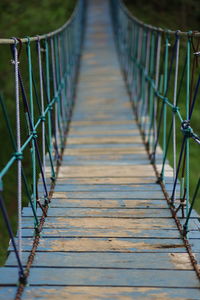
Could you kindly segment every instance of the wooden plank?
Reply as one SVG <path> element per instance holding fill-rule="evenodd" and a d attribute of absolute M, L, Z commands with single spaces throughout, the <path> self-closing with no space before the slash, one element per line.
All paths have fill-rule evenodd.
<path fill-rule="evenodd" d="M 175 228 L 170 229 L 166 228 L 164 229 L 159 227 L 154 229 L 148 228 L 143 228 L 139 229 L 137 228 L 133 229 L 119 228 L 106 228 L 102 229 L 96 228 L 90 228 L 88 229 L 76 227 L 77 228 L 51 228 L 45 227 L 42 231 L 41 236 L 44 238 L 50 237 L 54 238 L 59 237 L 107 237 L 107 238 L 111 237 L 115 237 L 142 238 L 163 238 L 169 239 L 177 238 L 181 238 L 180 232 Z M 198 244 L 200 239 L 198 230 L 191 230 L 187 236 L 190 243 L 194 243 L 193 239 L 196 239 Z M 35 233 L 33 228 L 23 228 L 22 233 L 23 237 L 34 237 Z"/>
<path fill-rule="evenodd" d="M 56 252 L 38 252 L 34 260 L 33 265 L 35 267 L 48 267 L 75 268 L 79 267 L 86 268 L 98 268 L 135 269 L 174 270 L 192 270 L 192 268 L 189 257 L 188 253 L 78 253 Z M 11 253 L 6 263 L 7 267 L 16 265 L 16 258 L 14 254 L 15 253 Z M 25 264 L 28 257 L 28 253 L 23 253 L 23 264 Z"/>
<path fill-rule="evenodd" d="M 73 118 L 73 125 L 72 127 L 78 126 L 80 127 L 85 126 L 83 127 L 88 126 L 93 127 L 93 125 L 100 125 L 107 126 L 114 125 L 113 127 L 117 128 L 116 125 L 131 125 L 135 123 L 136 125 L 136 121 L 134 120 L 120 120 L 104 121 L 106 120 L 100 121 L 93 121 L 89 120 L 79 121 L 75 121 Z"/>
<path fill-rule="evenodd" d="M 181 239 L 151 239 L 145 238 L 141 239 L 137 238 L 91 238 L 78 238 L 51 238 L 47 239 L 43 238 L 40 239 L 40 245 L 37 251 L 54 252 L 64 252 L 68 251 L 79 252 L 130 252 L 128 253 L 137 252 L 175 252 L 186 253 L 186 250 Z M 22 247 L 24 251 L 30 251 L 32 244 L 32 238 L 23 238 Z M 9 249 L 13 249 L 11 245 Z M 195 244 L 196 240 L 193 240 Z"/>
<path fill-rule="evenodd" d="M 13 300 L 16 294 L 17 288 L 18 287 L 4 287 L 0 286 L 0 300 Z"/>
<path fill-rule="evenodd" d="M 118 286 L 133 286 L 140 287 L 138 286 L 159 287 L 178 287 L 182 288 L 182 283 L 185 282 L 183 287 L 194 288 L 199 288 L 199 282 L 196 275 L 193 271 L 185 270 L 178 270 L 174 271 L 168 270 L 161 271 L 155 270 L 125 270 L 121 269 L 117 271 L 112 269 L 78 269 L 60 269 L 52 268 L 50 273 L 48 269 L 40 268 L 33 268 L 29 280 L 30 284 L 49 285 L 73 285 Z"/>
<path fill-rule="evenodd" d="M 162 228 L 168 229 L 173 228 L 177 228 L 175 221 L 171 218 L 144 218 L 146 219 L 140 218 L 136 219 L 130 218 L 100 218 L 102 217 L 97 218 L 95 217 L 91 218 L 87 217 L 79 218 L 72 218 L 52 217 L 47 219 L 44 224 L 44 228 L 48 227 L 49 228 L 64 228 L 68 227 L 81 228 L 79 227 L 86 228 L 114 228 L 121 228 L 131 229 L 136 228 L 141 229 L 153 228 L 151 229 Z M 33 228 L 34 220 L 32 217 L 23 217 L 22 224 L 23 228 Z"/>
<path fill-rule="evenodd" d="M 142 139 L 138 131 L 138 135 L 136 135 L 133 137 L 120 136 L 116 137 L 113 136 L 109 137 L 99 137 L 101 136 L 93 137 L 81 137 L 77 138 L 73 137 L 68 137 L 67 140 L 67 144 L 70 145 L 77 144 L 75 145 L 88 144 L 123 144 L 121 143 L 132 144 L 134 140 L 134 142 L 138 143 L 142 142 Z"/>
<path fill-rule="evenodd" d="M 94 191 L 99 191 L 103 192 L 108 191 L 123 191 L 128 192 L 126 191 L 131 191 L 134 193 L 140 191 L 144 191 L 144 192 L 148 191 L 149 193 L 152 192 L 162 191 L 160 185 L 156 184 L 131 184 L 127 185 L 119 184 L 116 185 L 110 184 L 69 184 L 66 180 L 63 184 L 63 182 L 57 182 L 57 183 L 55 187 L 55 191 L 68 192 L 72 192 L 76 191 L 80 192 L 87 191 L 85 192 Z M 41 183 L 38 188 L 40 190 L 44 187 Z"/>
<path fill-rule="evenodd" d="M 114 137 L 119 137 L 124 136 L 128 137 L 128 136 L 132 137 L 136 135 L 137 137 L 139 134 L 138 129 L 128 129 L 120 130 L 114 129 L 114 130 L 107 128 L 107 130 L 102 130 L 104 129 L 98 130 L 93 129 L 95 128 L 90 128 L 90 130 L 84 130 L 71 129 L 69 133 L 68 138 L 72 138 L 87 137 L 97 138 L 98 137 L 109 137 L 107 136 Z"/>
<path fill-rule="evenodd" d="M 80 161 L 84 160 L 87 162 L 93 161 L 91 162 L 100 161 L 104 162 L 107 161 L 111 161 L 116 163 L 117 164 L 123 161 L 127 163 L 131 162 L 132 161 L 139 160 L 150 163 L 149 162 L 149 160 L 146 154 L 144 153 L 140 153 L 136 154 L 119 154 L 95 155 L 73 155 L 63 156 L 62 161 L 64 164 L 75 161 L 82 162 Z"/>
<path fill-rule="evenodd" d="M 108 179 L 108 182 L 104 184 L 99 184 L 97 179 L 96 182 L 93 179 L 93 183 L 89 184 L 89 179 L 87 182 L 86 178 L 85 178 L 82 183 L 81 179 L 77 180 L 77 184 L 72 183 L 71 185 L 66 178 L 60 181 L 58 181 L 55 187 L 55 191 L 66 192 L 91 192 L 95 191 L 104 192 L 111 192 L 115 193 L 115 191 L 123 193 L 132 193 L 135 199 L 135 193 L 139 192 L 140 193 L 144 192 L 144 194 L 148 192 L 149 194 L 153 193 L 163 195 L 162 189 L 161 189 L 160 185 L 153 183 L 150 184 L 146 183 L 142 184 L 139 182 L 137 183 L 138 178 L 136 178 L 136 183 L 125 184 L 121 184 L 119 180 L 117 184 L 112 184 L 112 181 Z M 44 188 L 43 187 L 43 183 L 41 183 L 38 187 L 39 191 Z M 102 179 L 102 180 L 99 181 L 103 181 L 103 177 L 99 179 Z M 83 183 L 88 182 L 87 185 Z M 171 191 L 173 187 L 171 185 Z M 106 181 L 105 177 L 104 181 Z"/>
<path fill-rule="evenodd" d="M 128 166 L 120 166 L 69 166 L 62 166 L 62 168 L 60 172 L 59 173 L 58 178 L 63 177 L 93 177 L 104 177 L 102 176 L 111 177 L 118 177 L 129 176 L 129 177 L 135 174 L 137 174 L 137 176 L 143 176 L 145 172 L 146 177 L 147 176 L 154 176 L 153 171 L 153 169 L 151 165 L 143 166 L 142 165 L 132 166 L 126 167 Z"/>
<path fill-rule="evenodd" d="M 93 287 L 89 286 L 85 287 L 77 287 L 73 286 L 63 287 L 51 286 L 52 287 L 45 286 L 40 287 L 27 287 L 25 291 L 24 297 L 21 299 L 31 300 L 34 298 L 41 300 L 52 299 L 50 300 L 65 299 L 77 300 L 100 299 L 107 299 L 111 300 L 122 299 L 147 300 L 145 299 L 152 300 L 159 299 L 166 300 L 173 299 L 180 300 L 196 300 L 200 298 L 200 290 L 192 288 L 188 289 L 184 287 L 180 288 L 167 288 L 137 287 Z"/>
<path fill-rule="evenodd" d="M 102 208 L 98 209 L 92 208 L 65 208 L 61 207 L 61 208 L 57 207 L 59 208 L 52 208 L 48 213 L 48 218 L 53 217 L 106 217 L 123 218 L 121 217 L 130 218 L 147 218 L 151 215 L 151 218 L 167 218 L 171 217 L 171 212 L 167 209 L 152 209 L 150 208 L 146 209 L 118 208 Z M 23 209 L 23 216 L 33 216 L 33 213 L 31 207 L 27 207 Z M 42 215 L 41 209 L 39 212 L 38 210 L 38 215 Z M 122 202 L 123 205 L 123 199 L 121 202 Z"/>
<path fill-rule="evenodd" d="M 134 140 L 133 143 L 129 143 L 117 144 L 113 143 L 99 144 L 98 143 L 94 144 L 82 144 L 78 145 L 74 144 L 66 145 L 66 148 L 64 154 L 69 152 L 67 151 L 70 149 L 78 149 L 82 151 L 84 150 L 82 149 L 86 149 L 91 152 L 95 150 L 93 149 L 100 150 L 104 150 L 105 151 L 109 149 L 109 152 L 110 154 L 117 149 L 118 149 L 119 152 L 121 149 L 121 152 L 126 153 L 127 149 L 130 150 L 132 149 L 132 152 L 129 153 L 136 153 L 133 151 L 139 151 L 139 153 L 144 152 L 142 153 L 146 153 L 144 146 L 142 142 L 134 143 Z"/>
<path fill-rule="evenodd" d="M 116 155 L 123 154 L 129 154 L 142 153 L 146 154 L 146 153 L 143 147 L 140 147 L 139 144 L 136 148 L 133 144 L 132 147 L 125 146 L 124 148 L 120 147 L 119 148 L 115 147 L 116 145 L 113 144 L 103 148 L 99 147 L 88 147 L 92 145 L 83 145 L 82 146 L 77 148 L 73 147 L 72 146 L 65 149 L 64 155 L 106 155 L 112 153 L 114 154 L 112 155 L 118 154 Z M 109 175 L 109 177 L 114 177 L 111 175 Z M 124 175 L 120 176 L 123 177 L 124 177 Z M 134 172 L 132 175 L 134 176 Z M 94 176 L 95 177 L 96 177 L 95 173 Z M 148 173 L 147 176 L 148 178 Z"/>
<path fill-rule="evenodd" d="M 165 199 L 163 193 L 160 191 L 151 191 L 151 193 L 148 191 L 123 191 L 119 190 L 121 191 L 105 191 L 107 192 L 101 191 L 84 191 L 80 192 L 76 191 L 72 192 L 62 192 L 57 191 L 54 193 L 54 197 L 56 198 L 60 198 L 71 199 L 76 198 L 82 199 L 80 198 L 89 199 L 117 199 L 125 199 L 123 200 L 132 199 L 145 199 L 143 200 L 150 199 L 159 199 L 157 200 Z"/>
<path fill-rule="evenodd" d="M 145 177 L 131 176 L 133 177 L 106 177 L 108 176 L 102 177 L 82 177 L 68 178 L 63 176 L 62 178 L 59 178 L 59 181 L 56 181 L 61 184 L 65 183 L 72 184 L 84 184 L 91 185 L 100 184 L 98 185 L 105 184 L 119 185 L 122 184 L 143 184 L 141 185 L 150 184 L 148 183 L 154 184 L 156 179 L 155 180 L 155 176 Z"/>
<path fill-rule="evenodd" d="M 147 287 L 177 287 L 182 288 L 182 284 L 184 281 L 184 288 L 199 288 L 199 283 L 194 272 L 189 270 L 172 270 L 141 270 L 119 269 L 116 273 L 116 269 L 100 269 L 66 268 L 68 269 L 60 268 L 51 268 L 51 272 L 48 268 L 32 268 L 29 279 L 29 285 L 46 285 L 51 286 L 55 285 L 59 286 L 66 285 L 75 285 L 82 286 L 80 285 L 99 286 L 114 286 Z M 11 284 L 15 285 L 18 271 L 17 268 L 13 268 L 5 267 L 0 274 L 0 285 Z M 3 275 L 7 273 L 7 276 Z"/>
<path fill-rule="evenodd" d="M 77 160 L 73 159 L 75 160 L 64 161 L 62 165 L 65 166 L 95 166 L 100 165 L 111 166 L 126 166 L 135 165 L 133 166 L 141 165 L 145 166 L 149 165 L 149 161 L 147 160 L 143 160 L 139 162 L 137 160 L 133 161 L 127 160 L 129 161 L 124 160 L 112 161 L 112 158 L 110 161 L 109 159 L 107 160 L 101 161 L 103 160 L 84 161 L 84 159 L 82 160 Z M 49 165 L 51 164 L 47 164 L 47 166 Z"/>
<path fill-rule="evenodd" d="M 166 203 L 162 200 L 139 200 L 135 199 L 135 200 L 130 199 L 121 201 L 121 199 L 112 200 L 108 199 L 104 200 L 98 199 L 79 199 L 53 198 L 51 203 L 50 206 L 51 208 L 60 207 L 77 207 L 82 208 L 80 207 L 91 208 L 118 208 L 122 207 L 127 208 L 166 208 Z"/>
<path fill-rule="evenodd" d="M 84 124 L 84 126 L 80 126 L 76 124 L 77 122 L 72 121 L 70 125 L 70 133 L 77 133 L 82 134 L 91 132 L 95 132 L 96 133 L 104 131 L 108 132 L 112 131 L 113 132 L 118 132 L 122 130 L 125 131 L 131 131 L 133 132 L 137 130 L 138 132 L 138 127 L 134 120 L 128 124 L 105 124 L 103 121 L 102 124 L 97 124 L 93 122 L 92 126 L 87 124 Z"/>
<path fill-rule="evenodd" d="M 162 238 L 171 239 L 176 238 L 176 239 L 181 237 L 180 233 L 176 230 L 164 229 L 137 229 L 139 228 L 132 229 L 128 229 L 124 228 L 120 229 L 111 228 L 101 229 L 97 228 L 91 229 L 79 228 L 73 229 L 75 228 L 43 228 L 41 235 L 43 238 L 47 238 L 76 237 L 115 237 L 144 238 Z M 22 236 L 31 238 L 35 236 L 35 230 L 26 228 L 22 230 Z M 196 231 L 196 238 L 200 238 L 199 237 Z M 195 235 L 191 237 L 195 239 Z"/>

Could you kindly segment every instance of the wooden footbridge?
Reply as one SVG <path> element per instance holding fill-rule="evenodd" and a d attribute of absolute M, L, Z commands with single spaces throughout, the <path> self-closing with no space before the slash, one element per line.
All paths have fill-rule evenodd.
<path fill-rule="evenodd" d="M 71 107 L 65 103 L 65 97 L 72 98 L 73 90 L 69 91 L 69 85 L 73 85 L 76 79 L 74 68 L 78 56 L 69 61 L 62 58 L 63 53 L 56 50 L 56 43 L 46 40 L 46 54 L 48 44 L 55 56 L 59 55 L 66 65 L 71 63 L 72 75 L 63 75 L 65 87 L 56 97 L 64 101 L 64 106 L 59 106 L 59 102 L 55 102 L 56 115 L 61 107 L 61 117 L 57 119 L 58 128 L 52 130 L 53 147 L 51 151 L 54 157 L 58 156 L 56 184 L 48 178 L 52 177 L 52 166 L 51 155 L 46 155 L 43 159 L 43 170 L 46 186 L 50 190 L 47 204 L 40 206 L 45 191 L 44 178 L 39 178 L 36 213 L 40 223 L 34 229 L 35 217 L 32 205 L 24 208 L 22 214 L 21 251 L 18 262 L 11 242 L 8 258 L 4 267 L 0 268 L 0 299 L 119 299 L 200 299 L 198 262 L 200 249 L 199 244 L 200 235 L 198 217 L 189 204 L 187 213 L 184 217 L 180 214 L 185 208 L 178 210 L 180 185 L 178 179 L 176 185 L 176 198 L 170 206 L 170 196 L 173 191 L 176 177 L 166 158 L 164 163 L 165 173 L 162 173 L 163 153 L 158 144 L 155 151 L 150 152 L 154 147 L 157 139 L 154 119 L 151 127 L 151 106 L 142 108 L 141 99 L 136 105 L 137 90 L 133 91 L 134 84 L 136 89 L 143 84 L 148 85 L 148 80 L 141 84 L 138 79 L 141 69 L 135 70 L 126 56 L 126 52 L 134 53 L 133 45 L 127 48 L 126 39 L 136 39 L 142 51 L 135 54 L 138 58 L 146 50 L 142 44 L 142 32 L 139 27 L 139 36 L 129 27 L 133 20 L 122 5 L 121 12 L 115 11 L 118 3 L 120 9 L 120 2 L 115 2 L 113 9 L 108 0 L 88 0 L 79 10 L 79 19 L 81 10 L 86 10 L 84 40 L 72 119 L 69 127 L 65 146 L 62 142 L 64 129 L 60 128 L 65 119 L 64 112 L 70 115 Z M 158 60 L 159 40 L 160 35 L 159 31 L 150 36 L 147 30 L 146 55 L 150 65 Z M 123 69 L 121 73 L 111 21 L 115 22 L 118 17 L 119 32 L 115 32 L 115 36 L 120 35 L 116 40 Z M 183 226 L 190 216 L 190 224 L 187 235 L 181 230 L 187 227 Z M 156 47 L 148 52 L 149 43 L 153 36 Z M 146 96 L 156 103 L 150 86 Z M 83 20 L 79 25 L 73 22 L 73 30 L 80 30 Z M 52 75 L 57 76 L 56 67 L 52 62 Z M 59 91 L 59 83 L 57 78 L 53 87 Z M 19 269 L 21 282 L 17 286 Z M 152 153 L 156 155 L 156 160 L 152 162 L 152 154 Z M 123 36 L 127 25 L 130 30 Z M 138 109 L 135 116 L 132 106 Z M 162 174 L 163 178 L 157 178 L 157 174 Z M 119 24 L 126 18 L 127 23 Z M 77 44 L 74 40 L 70 47 Z M 148 150 L 145 146 L 148 138 Z M 112 20 L 111 7 L 114 11 Z M 16 245 L 20 234 L 19 229 Z M 42 38 L 37 43 L 42 44 Z M 56 154 L 59 147 L 61 152 Z M 122 78 L 125 74 L 126 82 Z M 130 97 L 135 99 L 132 103 Z M 17 51 L 16 43 L 14 50 Z"/>

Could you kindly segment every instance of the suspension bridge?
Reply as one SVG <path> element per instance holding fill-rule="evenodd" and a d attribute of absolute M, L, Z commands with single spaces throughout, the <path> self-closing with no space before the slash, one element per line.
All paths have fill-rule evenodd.
<path fill-rule="evenodd" d="M 0 268 L 0 299 L 194 299 L 200 299 L 199 281 L 200 275 L 199 267 L 200 249 L 199 217 L 193 208 L 199 197 L 199 173 L 191 186 L 190 173 L 191 146 L 199 147 L 199 136 L 191 126 L 197 103 L 200 80 L 198 72 L 199 33 L 163 30 L 144 24 L 132 16 L 121 1 L 95 0 L 79 0 L 70 20 L 58 30 L 43 36 L 6 39 L 0 41 L 6 47 L 10 44 L 15 88 L 16 110 L 16 123 L 14 131 L 6 109 L 6 102 L 1 95 L 1 104 L 13 148 L 13 154 L 0 172 L 1 184 L 0 204 L 3 218 L 10 237 L 8 256 L 5 265 Z M 18 204 L 18 228 L 16 238 L 10 223 L 5 204 L 4 181 L 9 171 L 15 164 L 17 182 L 15 200 Z M 27 176 L 26 155 L 28 155 L 31 175 Z M 29 206 L 22 209 L 22 201 L 24 197 L 29 200 Z M 27 132 L 24 137 L 21 127 L 25 123 Z M 26 73 L 21 67 L 21 60 L 27 65 Z"/>

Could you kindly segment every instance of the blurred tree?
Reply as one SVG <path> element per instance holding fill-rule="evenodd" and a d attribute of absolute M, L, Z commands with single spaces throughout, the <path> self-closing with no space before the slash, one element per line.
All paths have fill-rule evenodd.
<path fill-rule="evenodd" d="M 200 30 L 200 1 L 198 0 L 143 0 L 124 0 L 125 4 L 136 8 L 142 11 L 150 10 L 154 10 L 156 12 L 154 13 L 164 14 L 162 13 L 168 14 L 169 22 L 171 18 L 171 13 L 173 17 L 174 15 L 176 19 L 176 20 L 179 24 L 180 27 L 186 30 L 188 29 Z M 172 19 L 172 27 L 173 25 L 174 21 Z M 155 19 L 156 24 L 157 26 L 157 23 Z"/>

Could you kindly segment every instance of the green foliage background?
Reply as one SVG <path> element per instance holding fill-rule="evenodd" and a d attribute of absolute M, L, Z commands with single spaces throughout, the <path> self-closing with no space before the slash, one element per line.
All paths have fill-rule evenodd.
<path fill-rule="evenodd" d="M 142 20 L 146 23 L 151 24 L 155 26 L 170 29 L 179 30 L 183 31 L 196 30 L 200 31 L 200 4 L 199 0 L 139 0 L 124 0 L 125 3 L 135 16 Z"/>

